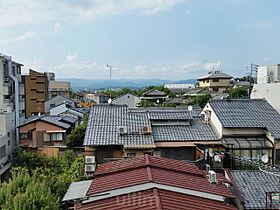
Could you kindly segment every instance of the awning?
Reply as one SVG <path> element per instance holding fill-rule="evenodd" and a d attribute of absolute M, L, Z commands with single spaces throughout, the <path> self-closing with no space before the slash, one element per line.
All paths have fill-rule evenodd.
<path fill-rule="evenodd" d="M 65 133 L 67 131 L 65 130 L 50 130 L 46 131 L 46 133 Z"/>
<path fill-rule="evenodd" d="M 265 148 L 270 149 L 268 148 L 273 148 L 273 144 L 268 138 L 264 137 L 225 137 L 222 139 L 223 145 L 224 145 L 230 148 L 233 146 L 233 148 L 244 149 L 261 149 Z"/>

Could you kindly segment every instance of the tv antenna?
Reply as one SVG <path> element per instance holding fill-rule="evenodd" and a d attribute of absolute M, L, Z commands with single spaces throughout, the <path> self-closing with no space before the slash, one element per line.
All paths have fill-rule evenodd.
<path fill-rule="evenodd" d="M 110 72 L 110 82 L 111 80 L 111 74 L 112 76 L 111 71 L 114 67 L 115 66 L 107 64 L 106 67 L 109 68 Z"/>

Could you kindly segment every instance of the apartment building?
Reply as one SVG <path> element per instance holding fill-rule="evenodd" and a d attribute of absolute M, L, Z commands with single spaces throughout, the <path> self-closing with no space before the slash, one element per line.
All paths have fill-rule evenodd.
<path fill-rule="evenodd" d="M 29 71 L 29 75 L 25 75 L 25 79 L 26 107 L 26 118 L 30 117 L 33 114 L 37 115 L 39 113 L 43 113 L 45 110 L 45 103 L 48 99 L 48 78 L 44 73 L 40 73 L 30 69 Z"/>
<path fill-rule="evenodd" d="M 50 98 L 52 98 L 58 95 L 63 95 L 69 97 L 71 97 L 72 93 L 71 85 L 70 82 L 64 81 L 51 81 L 53 80 L 49 81 L 49 94 Z"/>
<path fill-rule="evenodd" d="M 5 172 L 10 168 L 11 164 L 10 160 L 13 147 L 19 143 L 19 138 L 17 126 L 24 121 L 25 117 L 25 94 L 23 81 L 21 75 L 21 70 L 22 64 L 12 61 L 11 57 L 0 53 L 0 123 L 0 172 L 1 180 L 3 180 L 5 176 Z"/>

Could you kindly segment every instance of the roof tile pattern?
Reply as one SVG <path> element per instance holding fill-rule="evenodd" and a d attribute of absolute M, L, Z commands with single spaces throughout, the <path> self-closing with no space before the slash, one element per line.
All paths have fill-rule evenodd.
<path fill-rule="evenodd" d="M 275 139 L 280 139 L 280 116 L 274 108 L 266 101 L 262 99 L 232 99 L 230 100 L 213 100 L 209 102 L 210 105 L 214 111 L 221 123 L 223 127 L 232 127 L 238 128 L 242 127 L 246 128 L 266 128 L 271 134 Z"/>
<path fill-rule="evenodd" d="M 88 195 L 131 186 L 152 182 L 160 184 L 178 187 L 203 192 L 230 197 L 234 197 L 225 186 L 218 184 L 212 184 L 205 177 L 204 172 L 199 170 L 193 163 L 189 163 L 165 158 L 155 157 L 146 155 L 143 157 L 137 157 L 125 160 L 115 161 L 111 163 L 101 164 L 97 169 L 94 179 L 90 188 L 89 187 Z"/>
<path fill-rule="evenodd" d="M 212 71 L 214 72 L 209 72 L 209 74 L 201 77 L 199 78 L 198 79 L 198 80 L 211 79 L 230 79 L 233 77 L 231 76 L 219 71 Z"/>
<path fill-rule="evenodd" d="M 277 177 L 260 171 L 248 170 L 232 170 L 234 171 L 230 171 L 230 173 L 244 201 L 244 205 L 246 209 L 265 209 L 266 207 L 266 196 L 265 192 L 278 192 L 279 190 L 279 182 Z"/>
<path fill-rule="evenodd" d="M 93 209 L 99 210 L 124 209 L 139 209 L 143 210 L 150 209 L 148 210 L 159 209 L 196 209 L 200 210 L 209 209 L 209 210 L 224 209 L 226 210 L 235 209 L 233 206 L 228 206 L 221 202 L 184 194 L 160 189 L 155 189 L 140 191 L 134 194 L 127 194 L 98 201 L 88 203 L 79 208 L 80 210 Z"/>
<path fill-rule="evenodd" d="M 200 117 L 189 114 L 191 113 L 185 108 L 179 109 L 175 108 L 171 109 L 157 109 L 153 108 L 149 109 L 128 109 L 128 107 L 124 105 L 97 105 L 93 106 L 89 117 L 87 129 L 84 141 L 84 145 L 96 146 L 101 145 L 121 145 L 125 146 L 142 145 L 154 145 L 154 141 L 196 141 L 219 140 L 214 130 L 210 124 L 203 124 Z M 151 135 L 142 135 L 142 126 L 152 126 L 152 131 Z M 126 126 L 128 133 L 125 135 L 119 135 L 118 128 L 121 126 Z M 165 124 L 165 122 L 170 123 L 168 127 L 162 125 L 158 125 L 159 122 Z M 191 127 L 187 125 L 191 122 Z"/>
<path fill-rule="evenodd" d="M 146 91 L 146 92 L 141 95 L 145 96 L 163 96 L 167 95 L 163 92 L 158 90 L 151 89 L 153 90 Z"/>

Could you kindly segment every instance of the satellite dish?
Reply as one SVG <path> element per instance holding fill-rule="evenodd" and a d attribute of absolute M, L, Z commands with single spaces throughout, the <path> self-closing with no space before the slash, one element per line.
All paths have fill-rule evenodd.
<path fill-rule="evenodd" d="M 190 111 L 190 113 L 193 109 L 193 107 L 192 106 L 188 106 L 188 111 Z"/>
<path fill-rule="evenodd" d="M 112 99 L 110 97 L 108 100 L 108 104 L 111 104 L 112 103 Z"/>
<path fill-rule="evenodd" d="M 267 154 L 266 154 L 264 155 L 263 155 L 261 159 L 263 163 L 268 163 L 269 159 Z"/>

